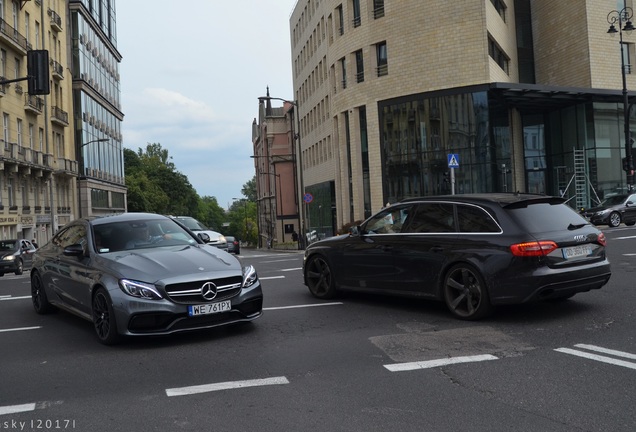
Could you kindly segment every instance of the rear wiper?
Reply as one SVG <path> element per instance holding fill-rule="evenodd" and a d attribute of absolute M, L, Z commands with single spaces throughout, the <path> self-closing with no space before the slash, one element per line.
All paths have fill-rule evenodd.
<path fill-rule="evenodd" d="M 570 230 L 576 230 L 581 228 L 589 224 L 586 223 L 580 224 L 575 225 L 571 223 L 570 223 L 567 229 Z"/>

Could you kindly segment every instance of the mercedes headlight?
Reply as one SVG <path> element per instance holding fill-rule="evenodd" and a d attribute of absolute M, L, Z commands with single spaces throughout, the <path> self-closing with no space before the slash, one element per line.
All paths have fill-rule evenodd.
<path fill-rule="evenodd" d="M 120 280 L 120 288 L 127 294 L 134 297 L 145 299 L 161 299 L 162 296 L 154 285 L 142 282 L 135 281 L 124 279 Z"/>
<path fill-rule="evenodd" d="M 15 256 L 13 255 L 7 255 L 2 258 L 3 261 L 13 261 L 15 260 Z"/>
<path fill-rule="evenodd" d="M 257 274 L 255 269 L 252 265 L 248 265 L 248 266 L 243 267 L 242 271 L 243 275 L 243 287 L 248 287 L 256 283 L 258 279 Z"/>

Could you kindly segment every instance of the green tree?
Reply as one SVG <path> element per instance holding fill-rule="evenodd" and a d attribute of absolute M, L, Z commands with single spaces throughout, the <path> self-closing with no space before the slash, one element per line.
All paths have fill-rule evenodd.
<path fill-rule="evenodd" d="M 253 178 L 244 184 L 241 191 L 242 195 L 246 197 L 248 201 L 254 202 L 254 204 L 257 200 L 256 181 L 256 176 L 253 177 Z"/>
<path fill-rule="evenodd" d="M 160 143 L 148 143 L 145 149 L 139 148 L 137 152 L 124 148 L 124 165 L 128 190 L 128 211 L 149 212 L 161 214 L 189 216 L 195 217 L 212 229 L 220 232 L 225 220 L 225 211 L 219 206 L 215 197 L 200 197 L 185 175 L 177 170 L 167 149 L 163 149 Z"/>

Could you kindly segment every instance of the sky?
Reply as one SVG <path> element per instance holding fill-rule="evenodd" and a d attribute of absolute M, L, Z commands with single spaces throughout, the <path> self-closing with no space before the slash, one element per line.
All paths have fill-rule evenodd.
<path fill-rule="evenodd" d="M 221 207 L 227 209 L 235 198 L 242 198 L 241 188 L 255 176 L 252 154 L 252 122 L 258 114 L 258 96 L 265 96 L 268 86 L 272 97 L 293 100 L 289 19 L 297 0 L 233 0 L 228 2 L 217 0 L 191 0 L 184 2 L 169 0 L 118 0 L 116 4 L 117 48 L 122 56 L 120 68 L 122 110 L 124 114 L 122 129 L 124 147 L 132 150 L 145 149 L 148 143 L 159 143 L 171 157 L 176 169 L 187 177 L 199 196 L 214 196 Z M 273 101 L 273 106 L 282 106 L 282 102 Z"/>

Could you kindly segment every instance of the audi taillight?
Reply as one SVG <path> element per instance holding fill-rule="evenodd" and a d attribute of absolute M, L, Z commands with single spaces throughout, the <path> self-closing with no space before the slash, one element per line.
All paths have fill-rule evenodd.
<path fill-rule="evenodd" d="M 602 246 L 606 246 L 606 238 L 604 234 L 604 233 L 601 232 L 598 236 L 597 239 L 598 243 L 602 245 Z"/>
<path fill-rule="evenodd" d="M 547 255 L 559 247 L 557 245 L 554 241 L 535 241 L 533 242 L 526 242 L 522 243 L 514 244 L 510 246 L 511 251 L 514 256 L 530 257 L 537 256 L 543 256 Z"/>

